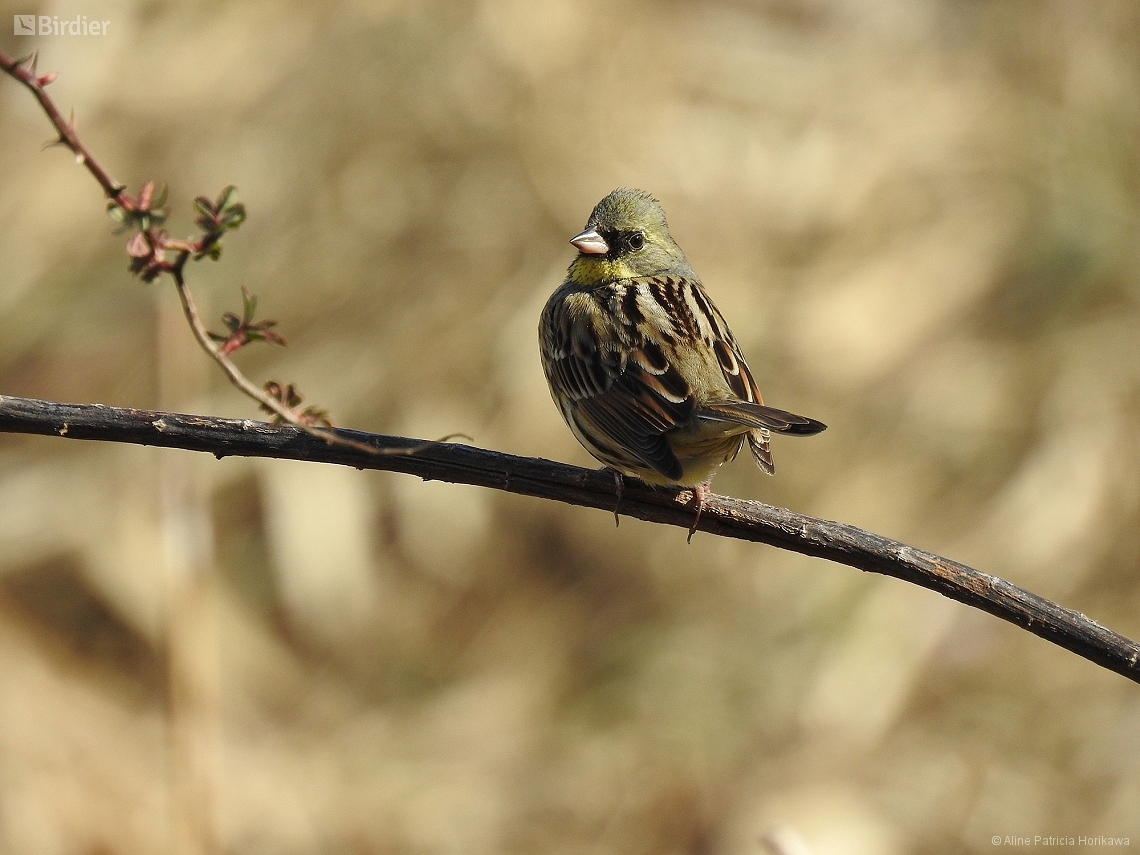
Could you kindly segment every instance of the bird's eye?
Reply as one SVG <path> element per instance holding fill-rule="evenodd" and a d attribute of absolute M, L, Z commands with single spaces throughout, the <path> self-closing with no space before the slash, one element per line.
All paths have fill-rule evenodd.
<path fill-rule="evenodd" d="M 629 236 L 626 241 L 628 248 L 632 251 L 637 251 L 643 248 L 645 244 L 645 239 L 643 233 L 638 232 Z"/>

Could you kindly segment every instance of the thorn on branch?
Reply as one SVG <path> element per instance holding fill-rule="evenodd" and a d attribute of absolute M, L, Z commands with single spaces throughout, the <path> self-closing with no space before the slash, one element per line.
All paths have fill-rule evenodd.
<path fill-rule="evenodd" d="M 27 66 L 27 70 L 30 76 L 35 77 L 38 61 L 38 51 L 34 50 L 31 53 L 19 59 L 15 63 L 15 68 L 22 66 Z"/>

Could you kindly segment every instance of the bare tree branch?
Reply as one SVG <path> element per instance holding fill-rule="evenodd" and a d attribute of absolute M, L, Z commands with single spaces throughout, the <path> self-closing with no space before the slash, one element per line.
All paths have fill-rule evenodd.
<path fill-rule="evenodd" d="M 298 429 L 259 422 L 89 405 L 64 404 L 0 395 L 0 431 L 189 449 L 216 455 L 296 459 L 407 473 L 426 479 L 474 485 L 614 512 L 617 499 L 612 475 L 606 471 L 588 470 L 537 458 L 526 458 L 464 446 L 340 429 L 335 432 L 351 443 L 333 444 Z M 711 495 L 705 504 L 697 529 L 717 535 L 762 543 L 902 579 L 1001 618 L 1134 681 L 1140 683 L 1140 644 L 1106 629 L 1090 619 L 993 576 L 939 556 L 845 524 L 823 520 L 757 502 Z M 621 500 L 620 513 L 634 518 L 689 529 L 693 520 L 689 490 L 656 489 L 628 479 Z M 358 443 L 381 452 L 359 450 Z"/>

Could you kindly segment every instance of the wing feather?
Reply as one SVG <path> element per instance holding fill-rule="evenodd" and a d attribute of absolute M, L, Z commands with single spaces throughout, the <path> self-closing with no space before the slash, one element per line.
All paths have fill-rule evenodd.
<path fill-rule="evenodd" d="M 765 406 L 743 356 L 724 319 L 696 279 L 674 276 L 655 276 L 587 288 L 568 281 L 548 301 L 540 323 L 544 369 L 562 412 L 593 455 L 621 471 L 651 470 L 671 480 L 680 480 L 684 471 L 668 435 L 678 438 L 700 433 L 699 424 L 731 423 L 745 428 L 750 449 L 760 468 L 773 472 L 769 443 L 770 431 L 807 436 L 825 429 L 821 422 Z M 699 437 L 675 441 L 700 443 Z M 742 431 L 735 449 L 745 440 Z M 717 435 L 732 437 L 715 427 Z"/>
<path fill-rule="evenodd" d="M 598 290 L 573 290 L 548 304 L 543 320 L 543 357 L 549 378 L 569 400 L 567 416 L 576 419 L 580 432 L 610 458 L 616 448 L 634 460 L 606 460 L 623 468 L 649 468 L 674 481 L 682 476 L 682 468 L 664 435 L 692 420 L 696 408 L 690 385 L 668 359 L 659 343 L 644 336 L 644 319 L 638 306 L 639 295 L 635 283 L 621 282 Z M 623 304 L 623 311 L 611 311 L 612 303 Z"/>

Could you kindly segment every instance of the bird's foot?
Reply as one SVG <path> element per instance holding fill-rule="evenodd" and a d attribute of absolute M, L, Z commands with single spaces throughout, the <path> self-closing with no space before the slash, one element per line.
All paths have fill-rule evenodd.
<path fill-rule="evenodd" d="M 614 509 L 615 527 L 620 527 L 620 522 L 619 513 L 622 502 L 624 490 L 624 482 L 622 474 L 616 470 L 612 470 L 615 482 L 616 502 Z"/>
<path fill-rule="evenodd" d="M 710 481 L 706 481 L 692 488 L 692 496 L 689 503 L 695 505 L 696 509 L 696 514 L 692 525 L 689 530 L 687 543 L 691 543 L 692 537 L 697 529 L 704 503 L 707 498 L 711 493 Z"/>

